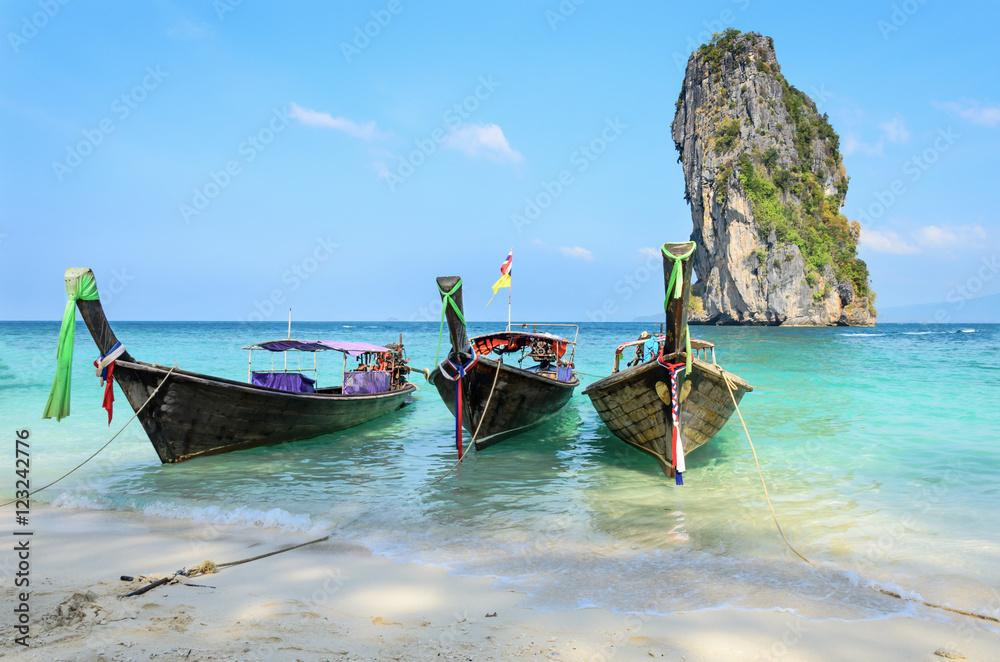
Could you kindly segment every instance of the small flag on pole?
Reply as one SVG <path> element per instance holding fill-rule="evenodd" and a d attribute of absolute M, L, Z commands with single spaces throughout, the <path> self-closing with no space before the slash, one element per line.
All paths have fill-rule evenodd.
<path fill-rule="evenodd" d="M 511 250 L 500 268 L 502 276 L 492 285 L 493 294 L 487 304 L 487 307 L 499 289 L 506 287 L 511 287 L 511 268 L 513 257 L 511 248 Z"/>
<path fill-rule="evenodd" d="M 501 264 L 500 270 L 502 275 L 507 275 L 509 276 L 513 258 L 511 249 L 507 257 L 502 265 Z"/>

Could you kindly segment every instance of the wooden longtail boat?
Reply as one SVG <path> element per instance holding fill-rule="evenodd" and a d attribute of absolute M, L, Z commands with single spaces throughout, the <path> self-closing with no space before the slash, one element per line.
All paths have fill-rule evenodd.
<path fill-rule="evenodd" d="M 448 358 L 436 367 L 428 377 L 453 415 L 460 411 L 461 426 L 475 436 L 475 448 L 479 450 L 538 426 L 550 419 L 566 405 L 580 381 L 573 371 L 576 341 L 537 331 L 538 326 L 576 326 L 572 325 L 534 325 L 518 324 L 523 330 L 515 330 L 509 325 L 506 331 L 468 338 L 464 318 L 461 280 L 457 277 L 441 277 L 436 280 L 441 294 L 451 342 Z M 504 356 L 512 357 L 520 353 L 517 366 L 505 363 Z M 526 358 L 535 362 L 529 367 L 519 367 Z M 461 393 L 461 408 L 457 401 L 457 394 Z M 458 366 L 464 366 L 464 375 L 460 374 Z M 571 345 L 572 349 L 567 360 L 566 353 Z"/>
<path fill-rule="evenodd" d="M 690 339 L 687 323 L 687 309 L 690 295 L 693 242 L 663 244 L 664 279 L 667 293 L 665 335 L 655 340 L 653 353 L 645 350 L 645 340 L 624 343 L 617 347 L 612 374 L 588 386 L 584 393 L 589 396 L 602 420 L 615 435 L 631 446 L 654 457 L 667 477 L 673 477 L 685 467 L 683 457 L 710 441 L 726 423 L 735 410 L 724 376 L 733 384 L 736 403 L 753 388 L 745 381 L 715 364 L 715 349 L 711 343 Z M 620 363 L 624 350 L 640 345 L 644 346 L 642 359 L 636 364 L 622 369 Z M 673 402 L 676 397 L 679 447 L 675 451 Z"/>
<path fill-rule="evenodd" d="M 250 384 L 236 381 L 138 361 L 121 347 L 106 318 L 90 269 L 68 269 L 65 276 L 71 302 L 89 278 L 94 299 L 76 298 L 76 304 L 103 358 L 117 352 L 111 373 L 128 400 L 139 419 L 162 463 L 174 463 L 200 456 L 305 439 L 356 426 L 402 408 L 416 388 L 405 380 L 409 371 L 402 342 L 385 347 L 363 343 L 285 340 L 258 343 L 244 348 L 251 351 Z M 311 379 L 298 370 L 252 371 L 253 350 L 313 352 L 332 350 L 344 353 L 344 386 L 315 388 L 315 376 Z M 346 370 L 347 355 L 374 364 L 362 370 Z M 52 414 L 47 406 L 46 417 L 68 415 L 68 399 L 64 412 Z M 158 386 L 155 396 L 142 408 Z"/>

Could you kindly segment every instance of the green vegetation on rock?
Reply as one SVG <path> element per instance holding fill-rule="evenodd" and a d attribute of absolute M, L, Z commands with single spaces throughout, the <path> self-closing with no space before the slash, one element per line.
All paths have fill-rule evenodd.
<path fill-rule="evenodd" d="M 738 178 L 741 186 L 751 201 L 762 239 L 767 239 L 773 231 L 778 242 L 795 245 L 800 249 L 810 270 L 818 274 L 822 273 L 827 265 L 831 265 L 837 280 L 849 280 L 854 284 L 856 293 L 863 298 L 870 298 L 867 264 L 855 255 L 860 229 L 859 223 L 850 223 L 839 211 L 841 201 L 836 195 L 826 196 L 813 173 L 799 168 L 794 172 L 778 170 L 782 183 L 793 182 L 792 188 L 800 193 L 804 204 L 798 205 L 783 203 L 777 186 L 762 163 L 766 157 L 758 151 L 752 155 L 743 153 L 738 160 Z M 755 167 L 754 156 L 758 159 L 762 167 Z M 815 286 L 815 278 L 810 280 L 810 286 Z"/>
<path fill-rule="evenodd" d="M 795 124 L 795 146 L 800 159 L 804 161 L 812 161 L 812 140 L 817 139 L 825 141 L 833 159 L 837 163 L 841 162 L 839 151 L 839 137 L 829 123 L 827 113 L 819 115 L 815 104 L 807 95 L 788 83 L 784 76 L 776 73 L 775 78 L 781 83 L 783 90 L 783 100 L 785 107 Z"/>
<path fill-rule="evenodd" d="M 720 73 L 722 60 L 726 53 L 731 53 L 737 57 L 743 54 L 747 49 L 746 45 L 736 39 L 741 33 L 732 27 L 722 32 L 714 35 L 708 44 L 704 44 L 699 47 L 698 52 L 703 62 L 708 63 L 712 74 Z"/>
<path fill-rule="evenodd" d="M 716 135 L 715 147 L 716 151 L 723 154 L 732 150 L 739 139 L 741 124 L 739 119 L 733 119 L 722 124 L 719 131 Z"/>
<path fill-rule="evenodd" d="M 753 145 L 753 133 L 744 145 L 740 144 L 740 119 L 723 116 L 714 134 L 713 150 L 722 156 L 731 151 L 743 152 L 734 159 L 725 161 L 716 178 L 716 201 L 724 205 L 728 199 L 731 174 L 735 169 L 739 184 L 750 200 L 762 239 L 766 242 L 773 232 L 778 244 L 792 244 L 798 247 L 806 262 L 810 287 L 816 288 L 827 267 L 831 267 L 836 280 L 853 282 L 855 293 L 873 307 L 874 295 L 869 286 L 869 273 L 866 263 L 856 256 L 861 227 L 839 212 L 848 188 L 848 179 L 843 169 L 839 138 L 825 113 L 820 114 L 814 102 L 805 94 L 787 82 L 773 60 L 773 42 L 770 37 L 765 40 L 752 33 L 743 34 L 732 28 L 716 35 L 696 52 L 714 82 L 722 85 L 722 93 L 715 101 L 715 113 L 732 105 L 725 88 L 728 72 L 721 71 L 728 54 L 733 62 L 749 68 L 753 58 L 757 74 L 773 78 L 782 88 L 781 102 L 790 120 L 795 157 L 791 168 L 779 168 L 780 153 L 776 147 L 761 148 Z M 821 291 L 812 293 L 818 301 L 828 294 L 831 285 L 828 281 Z M 775 123 L 776 131 L 783 132 L 782 123 Z M 835 190 L 827 194 L 831 179 Z M 768 99 L 768 106 L 774 113 L 775 107 Z"/>

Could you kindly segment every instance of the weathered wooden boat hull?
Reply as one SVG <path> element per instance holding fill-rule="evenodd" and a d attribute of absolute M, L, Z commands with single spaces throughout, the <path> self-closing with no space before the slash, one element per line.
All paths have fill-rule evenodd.
<path fill-rule="evenodd" d="M 416 388 L 411 385 L 396 391 L 372 395 L 308 394 L 287 392 L 175 369 L 168 380 L 140 414 L 139 419 L 162 463 L 180 462 L 194 457 L 306 439 L 360 425 L 406 406 L 408 397 Z M 167 374 L 169 368 L 136 362 L 125 362 L 118 360 L 113 375 L 135 412 L 142 406 Z"/>
<path fill-rule="evenodd" d="M 579 382 L 575 375 L 571 381 L 560 382 L 480 356 L 476 363 L 462 380 L 463 427 L 473 435 L 478 427 L 480 432 L 475 442 L 476 449 L 481 450 L 503 440 L 530 430 L 548 421 L 567 404 Z M 440 368 L 436 368 L 429 377 L 449 410 L 455 415 L 455 383 L 441 375 Z M 496 385 L 487 410 L 486 406 L 495 380 Z M 497 377 L 497 365 L 501 371 Z"/>
<path fill-rule="evenodd" d="M 718 433 L 736 409 L 725 378 L 733 384 L 736 403 L 753 388 L 742 379 L 724 370 L 714 363 L 701 360 L 693 352 L 687 325 L 687 311 L 691 294 L 694 242 L 668 243 L 663 245 L 665 331 L 659 350 L 659 358 L 619 371 L 620 353 L 616 355 L 614 373 L 590 385 L 584 392 L 591 400 L 602 420 L 615 435 L 633 447 L 655 458 L 667 477 L 675 476 L 672 442 L 673 428 L 671 381 L 670 371 L 659 360 L 676 365 L 685 363 L 691 352 L 691 374 L 682 369 L 677 374 L 678 421 L 684 456 L 700 448 Z"/>
<path fill-rule="evenodd" d="M 136 361 L 127 351 L 115 363 L 113 375 L 139 419 L 162 463 L 180 462 L 194 457 L 306 439 L 356 426 L 404 407 L 415 388 L 411 383 L 395 391 L 370 395 L 344 395 L 338 392 L 294 393 L 176 369 L 167 378 L 168 367 Z M 99 300 L 87 301 L 80 299 L 76 304 L 101 354 L 105 356 L 117 340 L 108 323 Z M 144 403 L 166 377 L 166 382 L 143 409 Z"/>
<path fill-rule="evenodd" d="M 541 425 L 558 413 L 568 402 L 580 381 L 574 374 L 569 381 L 560 381 L 490 359 L 484 353 L 472 364 L 462 381 L 462 426 L 474 436 L 476 449 L 480 450 Z M 437 277 L 438 290 L 441 295 L 451 343 L 449 360 L 464 366 L 471 360 L 473 353 L 464 318 L 462 285 L 460 277 Z M 452 415 L 456 415 L 456 383 L 443 376 L 440 364 L 428 375 L 428 379 L 436 388 Z"/>
<path fill-rule="evenodd" d="M 670 385 L 670 372 L 655 360 L 623 370 L 590 385 L 584 392 L 591 400 L 600 417 L 614 434 L 631 446 L 656 458 L 667 477 L 674 477 L 669 448 L 673 429 L 669 393 L 665 402 L 659 397 L 656 387 L 657 381 Z M 719 366 L 694 358 L 691 374 L 685 377 L 682 369 L 678 374 L 678 391 L 680 395 L 679 421 L 685 456 L 709 441 L 720 431 L 735 410 Z M 752 387 L 734 374 L 726 373 L 735 388 L 735 397 L 737 404 Z"/>

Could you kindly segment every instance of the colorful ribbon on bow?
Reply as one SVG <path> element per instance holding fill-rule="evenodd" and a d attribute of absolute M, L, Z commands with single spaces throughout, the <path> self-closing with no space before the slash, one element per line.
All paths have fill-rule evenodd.
<path fill-rule="evenodd" d="M 466 322 L 463 313 L 452 297 L 463 284 L 460 278 L 454 287 L 450 291 L 446 292 L 439 287 L 439 291 L 442 296 L 442 312 L 439 330 L 439 336 L 435 360 L 435 364 L 439 364 L 441 342 L 447 307 L 450 305 L 455 313 L 464 325 Z"/>
<path fill-rule="evenodd" d="M 683 445 L 680 433 L 679 410 L 679 395 L 677 385 L 677 373 L 686 365 L 682 363 L 669 364 L 659 361 L 669 371 L 671 382 L 671 416 L 672 420 L 671 459 L 675 472 L 675 483 L 682 487 L 683 481 L 682 475 L 686 468 Z"/>
<path fill-rule="evenodd" d="M 125 349 L 121 342 L 116 342 L 109 351 L 107 355 L 101 356 L 94 363 L 96 370 L 96 375 L 101 379 L 101 384 L 105 389 L 102 406 L 108 413 L 108 423 L 110 427 L 113 415 L 113 405 L 114 399 L 113 382 L 113 373 L 116 359 L 124 353 Z"/>
<path fill-rule="evenodd" d="M 671 299 L 682 299 L 684 283 L 683 268 L 683 261 L 692 255 L 696 249 L 696 243 L 691 241 L 691 247 L 687 252 L 679 256 L 667 250 L 667 243 L 660 248 L 663 255 L 673 260 L 674 264 L 672 268 L 665 295 L 664 310 L 668 311 Z M 683 332 L 686 355 L 686 363 L 685 374 L 690 374 L 692 362 L 692 356 L 689 327 L 685 319 Z"/>
<path fill-rule="evenodd" d="M 478 362 L 479 357 L 476 353 L 474 347 L 472 347 L 472 356 L 469 362 L 463 365 L 454 363 L 448 357 L 438 365 L 441 376 L 455 383 L 456 401 L 456 447 L 458 451 L 460 460 L 463 459 L 462 404 L 463 379 L 469 370 Z M 446 363 L 455 371 L 455 378 L 450 377 L 444 367 Z"/>

